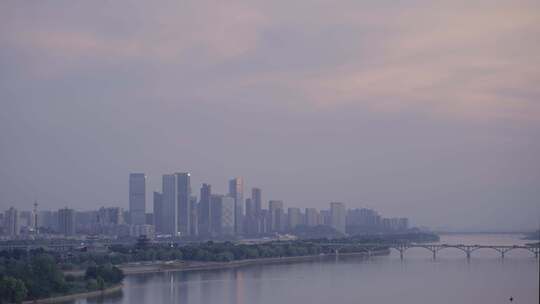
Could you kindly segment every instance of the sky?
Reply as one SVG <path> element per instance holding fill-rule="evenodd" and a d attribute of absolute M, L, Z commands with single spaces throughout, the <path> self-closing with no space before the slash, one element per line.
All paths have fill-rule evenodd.
<path fill-rule="evenodd" d="M 244 176 L 247 198 L 251 186 L 262 187 L 264 200 L 281 199 L 288 206 L 327 208 L 330 201 L 344 201 L 349 208 L 370 207 L 387 216 L 407 216 L 414 225 L 448 229 L 491 230 L 519 230 L 540 228 L 540 1 L 387 0 L 207 1 L 28 1 L 6 0 L 0 2 L 0 211 L 11 206 L 28 211 L 36 199 L 44 210 L 67 206 L 84 210 L 117 205 L 127 208 L 129 172 L 145 172 L 148 177 L 147 207 L 151 209 L 151 191 L 161 189 L 161 174 L 191 171 L 193 192 L 198 194 L 201 182 L 211 183 L 214 192 L 225 193 L 229 177 Z"/>

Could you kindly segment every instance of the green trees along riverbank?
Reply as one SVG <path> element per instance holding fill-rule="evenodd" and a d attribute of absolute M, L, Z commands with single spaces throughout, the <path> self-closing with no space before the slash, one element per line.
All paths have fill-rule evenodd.
<path fill-rule="evenodd" d="M 24 300 L 32 300 L 83 292 L 101 290 L 121 282 L 123 278 L 123 274 L 120 269 L 109 264 L 90 267 L 86 270 L 86 275 L 81 277 L 66 275 L 62 272 L 54 256 L 41 250 L 31 251 L 27 252 L 25 251 L 15 250 L 13 251 L 4 251 L 0 252 L 0 303 L 19 303 Z"/>

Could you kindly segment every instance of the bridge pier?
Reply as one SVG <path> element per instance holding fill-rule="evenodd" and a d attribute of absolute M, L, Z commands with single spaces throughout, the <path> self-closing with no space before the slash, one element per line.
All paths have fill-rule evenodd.
<path fill-rule="evenodd" d="M 471 252 L 470 251 L 466 251 L 467 260 L 468 259 L 472 258 L 471 257 Z"/>
<path fill-rule="evenodd" d="M 403 260 L 403 252 L 404 251 L 400 250 L 400 259 Z"/>
<path fill-rule="evenodd" d="M 437 251 L 433 250 L 433 260 L 437 259 L 436 258 L 436 252 Z"/>

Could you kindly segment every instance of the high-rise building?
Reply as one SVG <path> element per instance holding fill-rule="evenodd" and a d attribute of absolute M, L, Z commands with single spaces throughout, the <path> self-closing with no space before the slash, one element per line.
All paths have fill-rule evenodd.
<path fill-rule="evenodd" d="M 162 223 L 161 225 L 162 231 L 159 233 L 168 234 L 172 236 L 176 236 L 178 231 L 178 193 L 177 188 L 176 175 L 172 174 L 167 174 L 162 176 L 162 215 L 161 219 Z"/>
<path fill-rule="evenodd" d="M 6 235 L 13 237 L 19 235 L 20 231 L 20 223 L 19 214 L 18 210 L 13 207 L 10 207 L 9 209 L 5 211 L 4 216 L 4 226 Z"/>
<path fill-rule="evenodd" d="M 190 202 L 191 192 L 190 173 L 185 172 L 183 173 L 175 173 L 176 177 L 178 196 L 178 231 L 181 236 L 187 236 L 191 235 L 191 207 Z"/>
<path fill-rule="evenodd" d="M 330 220 L 331 226 L 335 229 L 340 232 L 345 233 L 346 225 L 346 208 L 344 203 L 337 202 L 333 202 L 331 203 L 330 204 L 330 215 L 331 219 Z"/>
<path fill-rule="evenodd" d="M 402 231 L 407 230 L 409 226 L 409 222 L 408 218 L 399 218 L 398 222 L 399 222 L 398 226 L 398 230 Z"/>
<path fill-rule="evenodd" d="M 146 175 L 143 173 L 131 173 L 129 176 L 129 201 L 130 223 L 134 225 L 144 225 L 146 221 Z"/>
<path fill-rule="evenodd" d="M 19 225 L 26 228 L 31 227 L 32 223 L 31 224 L 32 220 L 33 216 L 32 217 L 32 213 L 33 212 L 24 210 L 19 212 Z"/>
<path fill-rule="evenodd" d="M 260 215 L 262 208 L 262 190 L 259 188 L 252 188 L 252 192 L 251 197 L 253 204 L 254 208 L 254 212 L 256 216 Z"/>
<path fill-rule="evenodd" d="M 199 229 L 199 235 L 206 236 L 210 235 L 211 229 L 211 206 L 210 202 L 211 192 L 211 185 L 204 183 L 200 190 L 199 215 L 198 219 Z"/>
<path fill-rule="evenodd" d="M 198 208 L 197 197 L 195 196 L 191 196 L 190 199 L 190 203 L 189 201 L 190 206 L 189 211 L 190 209 L 190 229 L 189 233 L 191 236 L 195 236 L 199 235 L 198 228 Z"/>
<path fill-rule="evenodd" d="M 329 210 L 320 210 L 319 215 L 319 225 L 321 225 L 332 226 L 331 217 L 331 211 Z"/>
<path fill-rule="evenodd" d="M 347 211 L 346 225 L 351 227 L 353 229 L 360 231 L 364 231 L 366 232 L 379 230 L 381 225 L 381 217 L 375 210 L 364 208 L 359 209 L 351 209 Z"/>
<path fill-rule="evenodd" d="M 101 207 L 97 212 L 96 216 L 97 224 L 101 226 L 108 226 L 119 225 L 124 224 L 123 213 L 123 209 L 118 207 L 112 207 L 104 208 L 106 207 Z"/>
<path fill-rule="evenodd" d="M 306 208 L 305 211 L 305 223 L 306 225 L 311 227 L 316 226 L 319 224 L 319 214 L 316 208 Z"/>
<path fill-rule="evenodd" d="M 57 223 L 58 225 L 58 215 L 56 211 L 42 210 L 39 211 L 38 220 L 38 227 L 42 230 L 44 229 L 49 232 L 58 230 Z"/>
<path fill-rule="evenodd" d="M 254 207 L 253 202 L 251 198 L 247 198 L 245 201 L 245 209 L 244 228 L 244 232 L 248 235 L 252 235 L 256 234 L 256 220 Z"/>
<path fill-rule="evenodd" d="M 292 208 L 288 208 L 288 213 L 287 215 L 288 221 L 287 225 L 289 230 L 292 230 L 297 227 L 297 226 L 302 224 L 302 219 L 301 212 L 299 208 L 291 207 Z"/>
<path fill-rule="evenodd" d="M 243 224 L 243 206 L 244 202 L 243 195 L 243 179 L 240 177 L 239 177 L 229 180 L 229 194 L 235 201 L 235 226 L 235 234 L 241 234 L 243 231 L 242 222 Z"/>
<path fill-rule="evenodd" d="M 271 232 L 271 218 L 270 213 L 268 209 L 262 209 L 259 217 L 258 226 L 258 233 L 261 234 L 266 234 Z"/>
<path fill-rule="evenodd" d="M 154 228 L 156 233 L 164 233 L 164 229 L 163 224 L 165 220 L 164 221 L 163 204 L 163 197 L 162 193 L 155 191 L 153 193 L 153 206 Z"/>
<path fill-rule="evenodd" d="M 281 232 L 286 224 L 284 216 L 284 206 L 283 201 L 274 200 L 270 200 L 269 203 L 270 226 L 270 231 L 273 232 Z"/>
<path fill-rule="evenodd" d="M 212 221 L 211 219 L 212 233 L 214 235 L 225 236 L 229 236 L 234 235 L 234 227 L 235 219 L 234 221 L 235 214 L 234 210 L 235 202 L 234 198 L 229 196 L 217 195 L 211 195 Z"/>
<path fill-rule="evenodd" d="M 59 209 L 58 212 L 58 224 L 59 232 L 64 235 L 67 236 L 71 236 L 75 235 L 75 211 L 66 207 L 67 208 Z"/>

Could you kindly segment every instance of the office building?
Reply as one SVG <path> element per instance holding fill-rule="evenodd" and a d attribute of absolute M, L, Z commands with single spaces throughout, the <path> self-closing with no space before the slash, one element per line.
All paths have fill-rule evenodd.
<path fill-rule="evenodd" d="M 178 205 L 177 209 L 178 215 L 177 214 L 178 222 L 178 231 L 181 236 L 191 236 L 191 203 L 190 205 L 191 190 L 190 173 L 185 172 L 183 173 L 176 173 L 177 191 L 178 198 L 177 201 Z"/>
<path fill-rule="evenodd" d="M 167 174 L 162 176 L 162 204 L 161 229 L 160 233 L 167 234 L 167 235 L 176 236 L 178 231 L 178 193 L 177 188 L 176 175 L 172 174 Z"/>
<path fill-rule="evenodd" d="M 97 211 L 97 215 L 96 220 L 98 225 L 103 226 L 110 226 L 123 224 L 125 223 L 123 217 L 124 212 L 122 208 L 116 207 L 102 207 Z"/>
<path fill-rule="evenodd" d="M 234 235 L 235 223 L 235 213 L 234 211 L 235 201 L 233 197 L 220 195 L 211 195 L 211 200 L 212 218 L 211 222 L 212 230 L 212 234 L 216 236 L 230 236 Z"/>
<path fill-rule="evenodd" d="M 340 232 L 345 233 L 346 225 L 346 208 L 344 203 L 337 202 L 334 202 L 330 203 L 330 219 L 331 217 L 330 223 L 333 228 Z"/>
<path fill-rule="evenodd" d="M 163 197 L 162 193 L 155 191 L 153 193 L 153 218 L 154 228 L 156 233 L 164 233 L 164 229 L 163 224 L 165 220 L 164 219 L 165 216 L 163 212 Z"/>
<path fill-rule="evenodd" d="M 279 232 L 283 231 L 286 224 L 285 220 L 284 211 L 284 205 L 282 201 L 274 200 L 270 200 L 269 203 L 270 226 L 270 231 L 273 232 Z"/>
<path fill-rule="evenodd" d="M 189 211 L 190 209 L 190 229 L 189 234 L 192 236 L 197 236 L 199 235 L 198 228 L 198 207 L 197 198 L 196 196 L 192 196 L 191 195 L 189 205 L 190 203 Z"/>
<path fill-rule="evenodd" d="M 259 188 L 252 188 L 252 192 L 251 197 L 254 208 L 254 210 L 255 216 L 256 216 L 260 215 L 262 208 L 262 190 Z"/>
<path fill-rule="evenodd" d="M 75 235 L 75 211 L 66 207 L 67 208 L 59 209 L 58 212 L 58 223 L 59 233 L 60 233 L 66 236 L 71 236 Z"/>
<path fill-rule="evenodd" d="M 316 208 L 306 208 L 305 211 L 305 223 L 306 225 L 311 227 L 316 226 L 319 224 L 319 214 Z"/>
<path fill-rule="evenodd" d="M 211 206 L 210 199 L 212 194 L 211 189 L 211 185 L 204 183 L 200 190 L 200 198 L 198 214 L 199 214 L 198 218 L 199 234 L 202 236 L 206 236 L 210 235 L 211 229 Z"/>
<path fill-rule="evenodd" d="M 58 231 L 58 214 L 56 211 L 44 210 L 40 210 L 38 213 L 38 225 L 39 229 L 43 231 L 48 232 Z"/>
<path fill-rule="evenodd" d="M 243 206 L 244 202 L 243 195 L 243 179 L 240 177 L 238 177 L 233 179 L 229 180 L 229 196 L 233 198 L 235 202 L 235 230 L 234 228 L 236 234 L 242 234 L 243 230 Z"/>
<path fill-rule="evenodd" d="M 11 237 L 15 237 L 19 235 L 20 231 L 20 221 L 19 214 L 18 210 L 13 207 L 10 207 L 9 209 L 5 211 L 4 216 L 4 230 L 6 235 Z"/>
<path fill-rule="evenodd" d="M 298 226 L 302 224 L 302 217 L 300 209 L 298 208 L 290 207 L 292 208 L 288 208 L 287 217 L 288 221 L 287 226 L 289 230 L 293 230 L 294 229 Z"/>
<path fill-rule="evenodd" d="M 143 173 L 131 173 L 129 176 L 129 203 L 130 223 L 134 225 L 144 225 L 146 222 L 146 175 Z"/>

